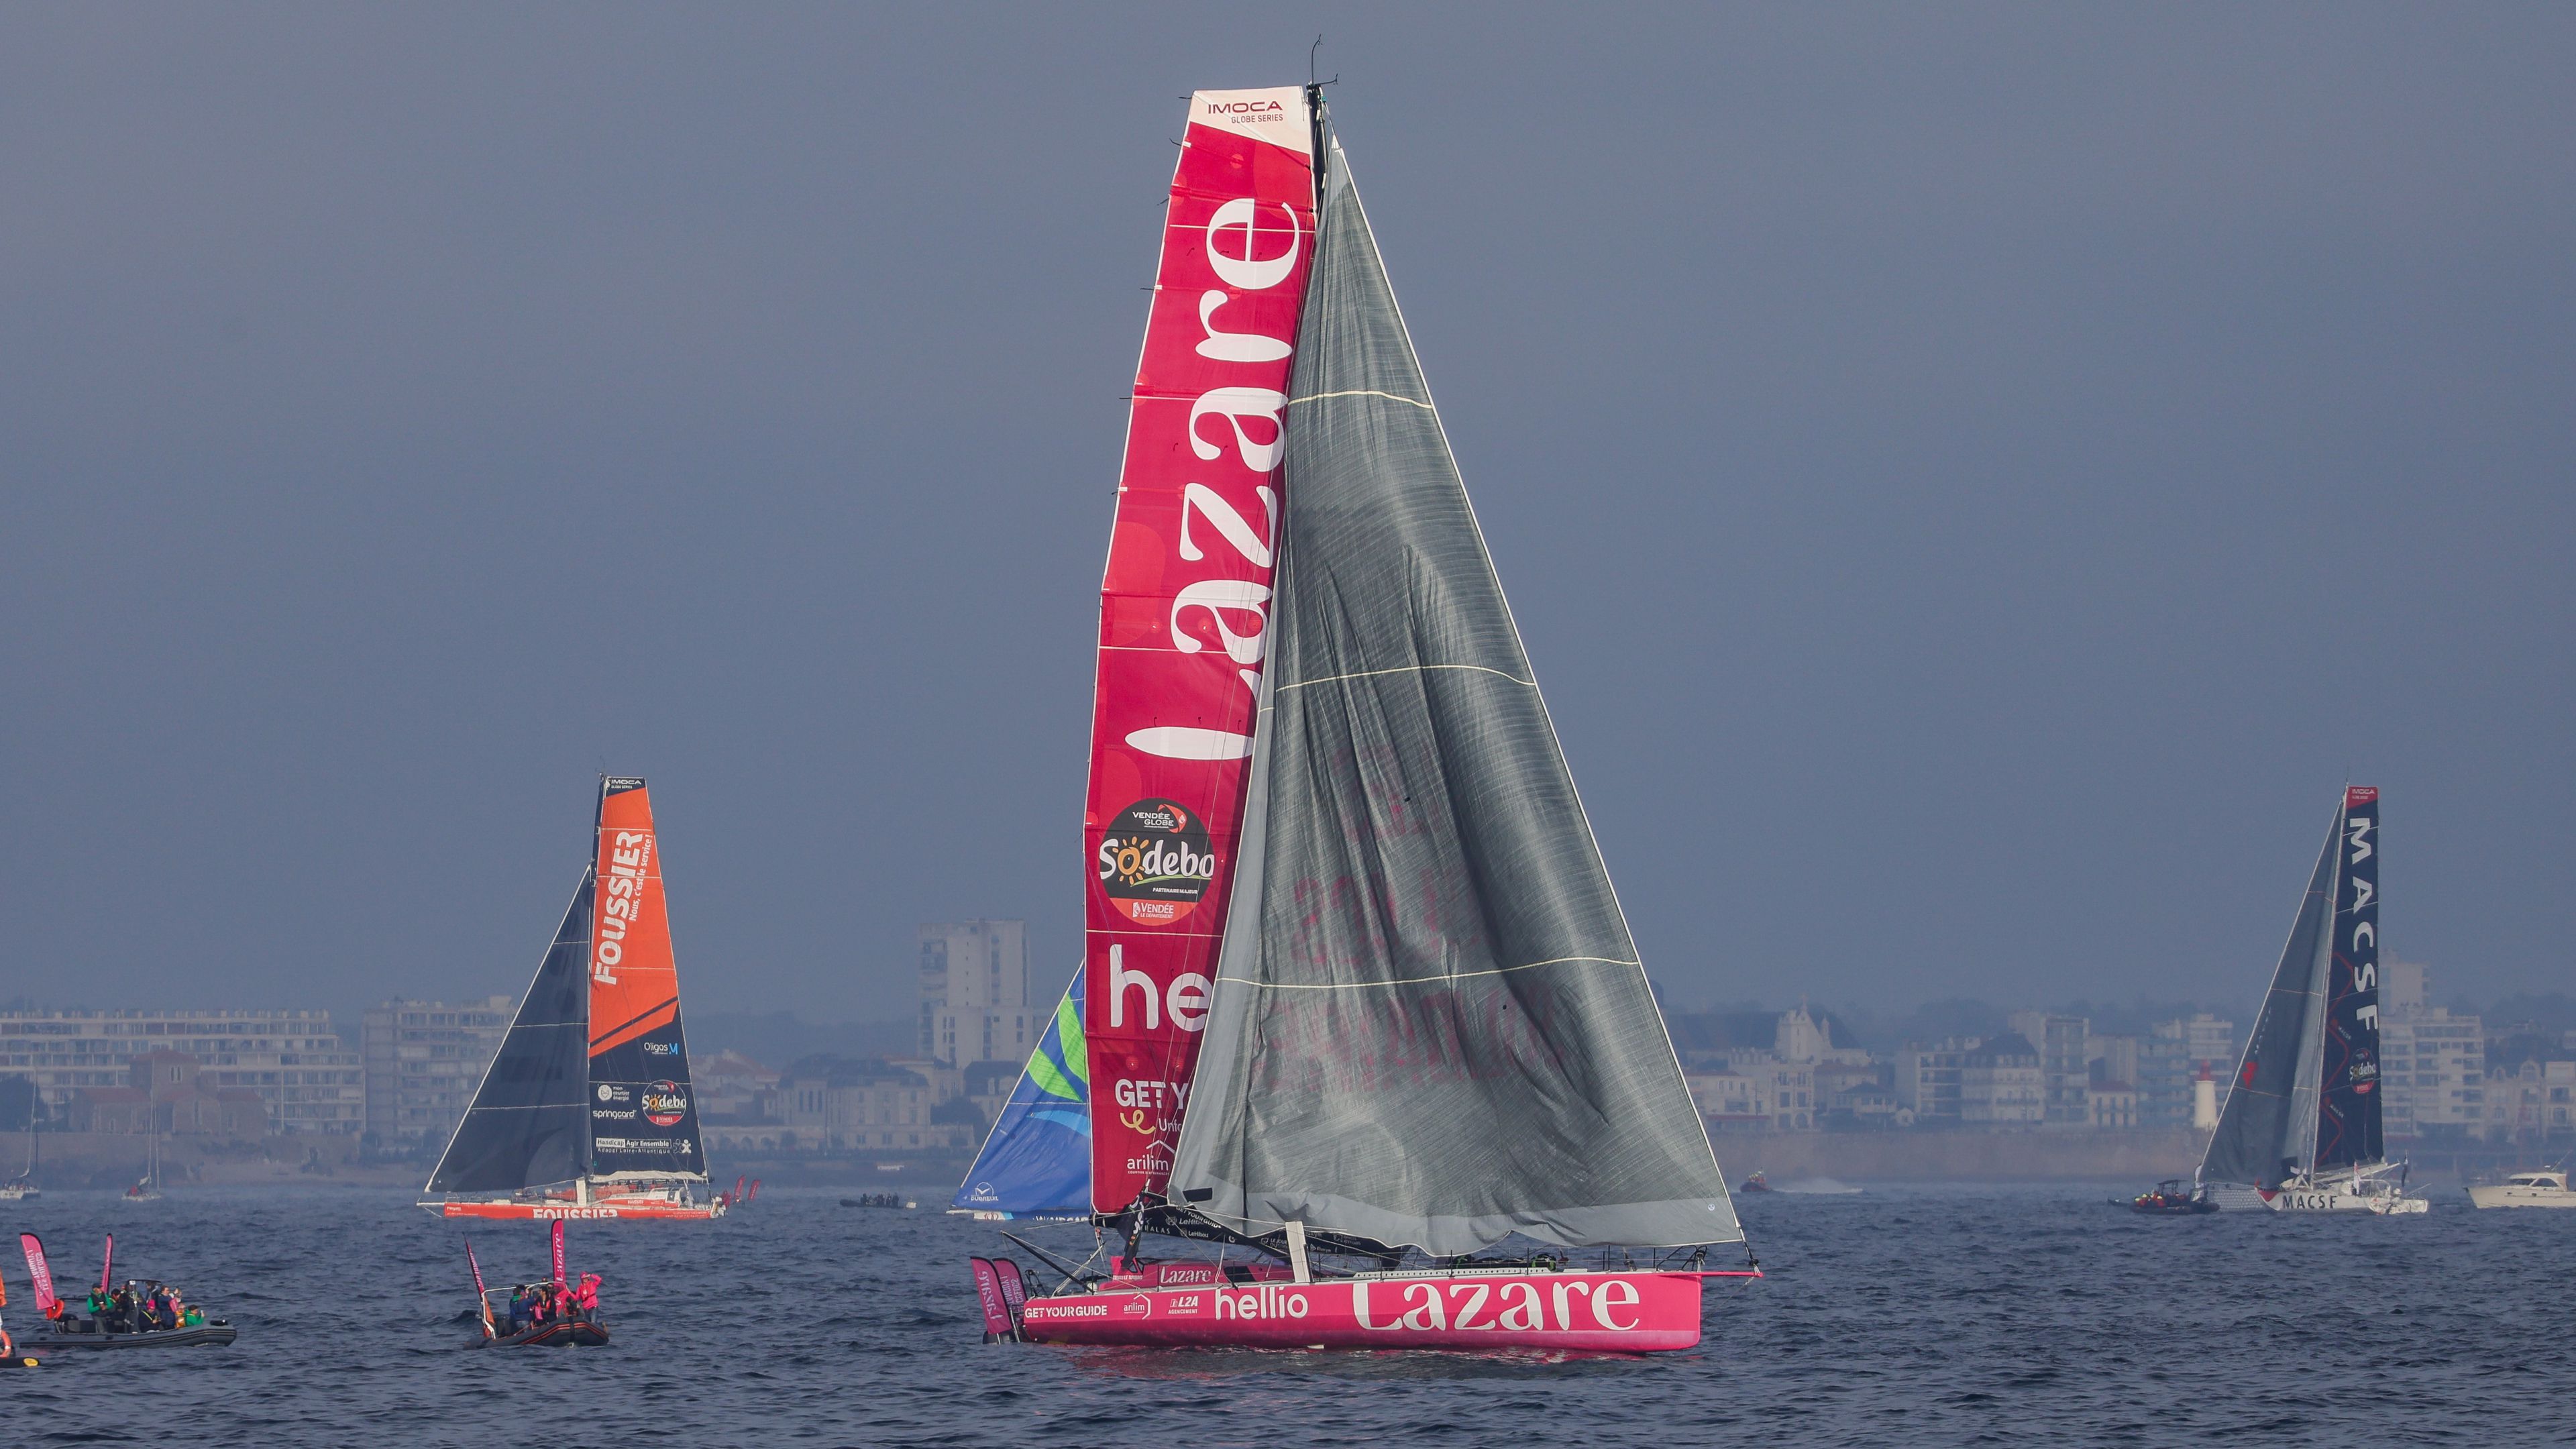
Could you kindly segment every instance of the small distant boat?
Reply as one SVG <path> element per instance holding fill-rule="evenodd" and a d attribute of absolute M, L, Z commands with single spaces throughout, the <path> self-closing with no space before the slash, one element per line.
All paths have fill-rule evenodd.
<path fill-rule="evenodd" d="M 838 1204 L 846 1208 L 896 1209 L 901 1210 L 916 1209 L 919 1205 L 917 1201 L 907 1199 L 898 1194 L 864 1194 L 858 1197 L 841 1197 Z"/>
<path fill-rule="evenodd" d="M 40 1137 L 37 1113 L 41 1095 L 31 1090 L 27 1131 L 29 1142 L 27 1165 L 23 1172 L 0 1186 L 0 1201 L 15 1202 L 29 1201 L 41 1197 L 41 1191 L 34 1179 L 40 1160 Z"/>
<path fill-rule="evenodd" d="M 1822 1177 L 1784 1182 L 1771 1190 L 1781 1194 L 1838 1196 L 1859 1195 L 1864 1189 L 1834 1179 Z"/>
<path fill-rule="evenodd" d="M 731 1200 L 710 1196 L 682 1026 L 677 977 L 665 905 L 661 854 L 645 780 L 603 775 L 595 813 L 592 858 L 495 1058 L 430 1177 L 419 1206 L 444 1216 L 512 1220 L 714 1218 L 729 1209 Z"/>
<path fill-rule="evenodd" d="M 2563 1168 L 2513 1173 L 2501 1184 L 2471 1186 L 2466 1189 L 2475 1207 L 2481 1209 L 2526 1208 L 2576 1208 L 2576 1193 L 2569 1190 L 2567 1173 Z"/>
<path fill-rule="evenodd" d="M 2254 1188 L 2264 1206 L 2275 1212 L 2365 1212 L 2381 1216 L 2428 1213 L 2430 1202 L 2405 1194 L 2406 1163 L 2385 1160 L 2383 1144 L 2379 1014 L 2379 791 L 2373 787 L 2346 787 L 2195 1181 L 2203 1185 L 2240 1184 Z"/>
<path fill-rule="evenodd" d="M 509 1316 L 514 1289 L 488 1289 L 469 1240 L 466 1245 L 469 1265 L 477 1292 L 477 1310 L 484 1336 L 474 1347 L 602 1347 L 611 1342 L 608 1328 L 593 1309 L 572 1306 L 574 1282 L 567 1275 L 563 1219 L 551 1222 L 551 1278 L 547 1281 L 557 1308 L 546 1316 L 522 1322 Z M 578 1281 L 585 1292 L 595 1299 L 597 1276 L 585 1275 Z M 493 1304 L 498 1300 L 503 1311 L 496 1315 Z"/>
<path fill-rule="evenodd" d="M 20 1242 L 34 1288 L 38 1308 L 47 1316 L 49 1330 L 33 1339 L 27 1347 L 80 1350 L 116 1350 L 230 1345 L 238 1333 L 225 1319 L 205 1316 L 200 1309 L 186 1308 L 183 1313 L 165 1314 L 158 1324 L 144 1317 L 141 1326 L 135 1326 L 140 1311 L 129 1297 L 126 1310 L 97 1313 L 83 1312 L 57 1296 L 48 1261 L 40 1240 L 33 1233 L 21 1233 Z M 112 1266 L 113 1236 L 108 1239 L 99 1292 L 106 1293 Z"/>
<path fill-rule="evenodd" d="M 92 1317 L 66 1319 L 63 1328 L 36 1339 L 33 1345 L 50 1349 L 83 1349 L 110 1350 L 231 1345 L 236 1341 L 237 1330 L 221 1318 L 206 1319 L 202 1324 L 171 1329 L 131 1332 L 103 1330 Z"/>
<path fill-rule="evenodd" d="M 2138 1195 L 2126 1203 L 2134 1213 L 2150 1215 L 2200 1215 L 2219 1211 L 2219 1205 L 2203 1190 L 2187 1187 L 2180 1178 L 2160 1181 L 2152 1191 Z M 2113 1205 L 2121 1205 L 2116 1198 Z"/>
<path fill-rule="evenodd" d="M 1737 1185 L 1736 1191 L 1740 1193 L 1759 1193 L 1776 1191 L 1766 1180 L 1763 1172 L 1758 1170 Z"/>
<path fill-rule="evenodd" d="M 122 1195 L 124 1200 L 132 1202 L 157 1201 L 165 1195 L 158 1188 L 159 1163 L 158 1158 L 159 1138 L 155 1135 L 146 1170 L 138 1180 L 125 1189 Z"/>

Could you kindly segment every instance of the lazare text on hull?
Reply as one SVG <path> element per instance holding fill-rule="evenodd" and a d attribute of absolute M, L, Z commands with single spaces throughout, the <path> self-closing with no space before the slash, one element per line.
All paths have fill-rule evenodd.
<path fill-rule="evenodd" d="M 645 780 L 603 775 L 595 808 L 592 844 L 571 901 L 499 1049 L 430 1177 L 420 1206 L 445 1217 L 496 1220 L 703 1220 L 722 1215 L 730 1200 L 710 1190 L 680 1011 L 678 978 L 663 888 L 662 851 Z"/>
<path fill-rule="evenodd" d="M 1172 177 L 1102 588 L 1083 842 L 1087 947 L 1076 981 L 952 1204 L 981 1218 L 1089 1218 L 1096 1249 L 1077 1263 L 1012 1237 L 1041 1261 L 971 1259 L 988 1339 L 1068 1343 L 1671 1350 L 1698 1343 L 1705 1279 L 1759 1277 L 1758 1266 L 1712 1273 L 1708 1253 L 1745 1240 L 1493 567 L 1319 87 L 1196 92 Z M 1146 1253 L 1147 1240 L 1218 1252 L 1212 1259 Z"/>

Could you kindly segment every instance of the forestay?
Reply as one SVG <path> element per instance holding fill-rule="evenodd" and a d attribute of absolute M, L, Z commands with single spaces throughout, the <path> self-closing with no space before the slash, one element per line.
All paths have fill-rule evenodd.
<path fill-rule="evenodd" d="M 1198 1071 L 1172 1174 L 1172 1197 L 1241 1232 L 1271 1233 L 1287 1222 L 1444 1256 L 1473 1252 L 1516 1232 L 1558 1245 L 1677 1245 L 1736 1241 L 1742 1236 L 1456 470 L 1341 152 L 1332 150 L 1287 413 L 1283 535 L 1270 654 L 1238 867 Z"/>

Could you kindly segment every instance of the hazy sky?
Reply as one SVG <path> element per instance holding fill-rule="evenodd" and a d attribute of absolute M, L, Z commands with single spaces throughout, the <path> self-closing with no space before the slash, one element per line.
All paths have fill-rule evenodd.
<path fill-rule="evenodd" d="M 1078 953 L 1090 640 L 1124 418 L 1185 91 L 1300 82 L 1318 30 L 1341 134 L 1635 933 L 1672 999 L 2257 997 L 2345 779 L 2386 790 L 2386 942 L 2454 992 L 2566 989 L 2576 786 L 2576 11 L 2558 7 L 1435 8 L 10 7 L 0 40 L 0 992 L 97 1005 L 319 1004 L 521 989 L 581 868 L 597 772 L 652 779 L 691 1009 L 799 1007 L 821 1018 L 908 1015 L 914 923 L 949 915 L 1024 915 L 1051 978 Z"/>

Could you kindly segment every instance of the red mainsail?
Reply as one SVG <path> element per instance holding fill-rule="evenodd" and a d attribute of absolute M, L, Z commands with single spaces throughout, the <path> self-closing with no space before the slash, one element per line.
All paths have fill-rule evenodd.
<path fill-rule="evenodd" d="M 1104 577 L 1086 820 L 1086 1027 L 1092 1074 L 1094 1207 L 1114 1213 L 1165 1182 L 1189 1089 L 1222 927 L 1263 665 L 1280 494 L 1283 410 L 1314 235 L 1312 128 L 1305 92 L 1295 88 L 1195 93 L 1171 190 L 1154 296 L 1135 386 L 1113 535 Z"/>

